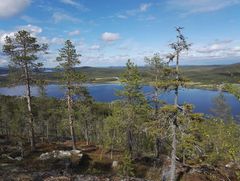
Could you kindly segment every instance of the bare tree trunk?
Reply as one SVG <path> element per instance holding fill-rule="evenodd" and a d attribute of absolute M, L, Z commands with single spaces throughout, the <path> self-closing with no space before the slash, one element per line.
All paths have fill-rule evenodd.
<path fill-rule="evenodd" d="M 132 131 L 130 127 L 128 127 L 127 130 L 127 145 L 129 153 L 131 156 L 132 158 L 133 154 L 133 138 Z"/>
<path fill-rule="evenodd" d="M 76 141 L 74 128 L 73 117 L 72 103 L 73 101 L 71 95 L 71 89 L 68 83 L 68 90 L 67 97 L 68 113 L 68 118 L 70 127 L 70 131 L 72 139 L 72 146 L 73 150 L 76 150 Z"/>
<path fill-rule="evenodd" d="M 179 85 L 178 87 L 179 75 L 179 54 L 177 51 L 176 66 L 176 77 L 177 85 L 175 91 L 175 97 L 174 104 L 177 110 L 175 117 L 171 122 L 172 138 L 172 147 L 171 160 L 170 177 L 170 181 L 174 181 L 176 180 L 175 176 L 176 168 L 176 127 L 178 116 L 178 93 Z"/>
<path fill-rule="evenodd" d="M 155 119 L 157 119 L 158 113 L 159 104 L 158 101 L 159 96 L 158 93 L 158 89 L 159 88 L 155 87 L 154 97 L 155 109 L 155 114 L 154 112 L 155 116 Z"/>
<path fill-rule="evenodd" d="M 159 101 L 158 103 L 159 95 L 158 89 L 159 88 L 155 87 L 154 96 L 155 107 L 155 111 L 154 116 L 156 121 L 158 119 L 158 115 Z M 155 148 L 156 154 L 156 158 L 159 158 L 161 153 L 160 152 L 160 143 L 161 145 L 160 141 L 160 137 L 157 137 L 155 141 Z M 156 74 L 155 79 L 156 84 L 158 81 L 158 72 L 154 73 Z"/>
<path fill-rule="evenodd" d="M 47 120 L 46 131 L 46 136 L 48 143 L 49 141 L 49 120 Z"/>
<path fill-rule="evenodd" d="M 28 113 L 29 132 L 31 147 L 31 151 L 35 151 L 36 147 L 35 146 L 35 140 L 34 123 L 32 111 L 31 95 L 30 80 L 29 74 L 28 70 L 28 67 L 26 63 L 25 65 L 25 69 L 26 85 L 26 97 L 27 101 Z"/>
<path fill-rule="evenodd" d="M 114 144 L 113 144 L 115 140 L 115 129 L 113 129 L 113 134 L 111 140 L 111 156 L 110 154 L 111 161 L 113 158 L 113 156 Z"/>
<path fill-rule="evenodd" d="M 89 121 L 85 120 L 85 124 L 86 128 L 85 132 L 86 140 L 86 145 L 89 145 L 89 129 L 88 122 Z"/>
<path fill-rule="evenodd" d="M 159 137 L 157 137 L 155 141 L 155 146 L 156 158 L 159 158 L 161 153 L 160 150 L 160 148 L 161 142 Z"/>
<path fill-rule="evenodd" d="M 112 142 L 111 147 L 110 158 L 112 161 L 113 157 L 113 144 Z"/>
<path fill-rule="evenodd" d="M 1 128 L 0 126 L 1 131 L 1 135 L 4 135 L 4 131 L 3 120 L 0 121 L 1 123 Z"/>
<path fill-rule="evenodd" d="M 172 145 L 171 160 L 170 176 L 170 181 L 175 181 L 175 177 L 176 163 L 176 126 L 175 121 L 177 121 L 177 117 L 173 119 L 175 120 L 173 121 L 171 121 L 172 138 Z"/>
<path fill-rule="evenodd" d="M 7 136 L 7 140 L 9 140 L 8 129 L 8 123 L 6 119 L 5 120 L 5 135 Z"/>

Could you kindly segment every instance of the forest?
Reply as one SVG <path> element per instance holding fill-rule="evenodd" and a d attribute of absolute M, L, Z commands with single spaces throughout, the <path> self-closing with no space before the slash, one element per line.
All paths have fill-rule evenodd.
<path fill-rule="evenodd" d="M 234 81 L 225 82 L 216 88 L 220 90 L 219 96 L 214 99 L 214 107 L 212 115 L 194 112 L 194 105 L 188 104 L 179 104 L 179 90 L 187 85 L 190 80 L 185 77 L 186 69 L 180 66 L 183 54 L 191 48 L 191 44 L 184 34 L 182 27 L 176 27 L 176 41 L 169 44 L 172 51 L 166 56 L 162 56 L 160 52 L 149 57 L 145 57 L 146 67 L 143 74 L 141 69 L 131 60 L 126 60 L 126 65 L 119 75 L 119 81 L 123 88 L 115 93 L 121 98 L 110 103 L 101 103 L 95 101 L 84 84 L 89 78 L 78 68 L 81 64 L 81 55 L 77 51 L 72 41 L 66 40 L 64 46 L 60 49 L 56 59 L 58 65 L 54 74 L 65 92 L 63 100 L 46 96 L 47 77 L 41 72 L 44 68 L 40 57 L 48 52 L 48 44 L 39 44 L 36 37 L 32 36 L 30 32 L 23 30 L 19 31 L 12 37 L 6 37 L 2 50 L 9 59 L 9 70 L 7 78 L 7 86 L 24 85 L 26 90 L 26 96 L 0 96 L 0 178 L 27 180 L 114 180 L 185 181 L 203 181 L 207 180 L 214 181 L 224 180 L 229 181 L 235 181 L 240 180 L 240 131 L 239 118 L 232 115 L 230 108 L 225 99 L 223 92 L 228 92 L 236 97 L 240 102 L 240 87 L 235 83 L 240 80 L 238 75 L 234 76 Z M 159 98 L 161 93 L 174 91 L 174 104 L 169 104 Z M 153 91 L 148 93 L 148 99 L 141 90 L 146 83 L 152 87 Z M 39 89 L 39 97 L 32 96 L 31 85 L 37 85 Z M 194 76 L 194 71 L 187 74 Z"/>

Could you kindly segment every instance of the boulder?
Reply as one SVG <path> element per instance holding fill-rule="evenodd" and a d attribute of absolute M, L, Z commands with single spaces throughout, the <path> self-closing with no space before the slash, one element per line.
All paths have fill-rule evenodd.
<path fill-rule="evenodd" d="M 57 159 L 61 159 L 75 157 L 79 157 L 79 160 L 83 155 L 80 150 L 65 151 L 61 150 L 55 150 L 51 152 L 47 152 L 40 155 L 39 159 L 42 160 Z"/>
<path fill-rule="evenodd" d="M 119 164 L 118 161 L 113 161 L 112 164 L 112 168 L 117 168 Z"/>
<path fill-rule="evenodd" d="M 43 180 L 45 181 L 71 181 L 71 178 L 64 176 L 59 176 L 57 177 L 50 177 Z"/>

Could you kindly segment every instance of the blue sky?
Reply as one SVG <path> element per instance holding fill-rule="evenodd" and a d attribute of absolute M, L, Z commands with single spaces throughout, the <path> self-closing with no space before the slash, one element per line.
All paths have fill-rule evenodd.
<path fill-rule="evenodd" d="M 49 54 L 41 57 L 46 67 L 53 67 L 57 64 L 55 60 L 58 52 L 58 49 L 62 47 L 65 40 L 69 39 L 73 41 L 78 51 L 82 56 L 82 66 L 123 66 L 129 58 L 139 65 L 144 65 L 144 57 L 152 55 L 157 52 L 164 56 L 170 51 L 168 44 L 175 40 L 175 35 L 174 26 L 185 26 L 184 33 L 188 38 L 188 41 L 193 44 L 190 51 L 183 53 L 181 63 L 185 65 L 220 64 L 227 64 L 240 62 L 240 0 L 131 0 L 45 0 L 1 0 L 0 5 L 0 45 L 3 45 L 5 36 L 11 36 L 17 31 L 21 29 L 25 29 L 31 32 L 33 36 L 36 36 L 40 42 L 49 44 Z M 7 58 L 0 54 L 0 66 L 6 66 L 8 62 Z"/>

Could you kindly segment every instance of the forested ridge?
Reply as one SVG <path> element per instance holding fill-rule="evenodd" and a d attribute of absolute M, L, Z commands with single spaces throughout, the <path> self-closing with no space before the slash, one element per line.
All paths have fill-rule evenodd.
<path fill-rule="evenodd" d="M 232 64 L 230 65 L 209 65 L 203 66 L 199 65 L 193 66 L 180 66 L 183 75 L 190 81 L 187 86 L 193 86 L 193 83 L 197 87 L 204 88 L 203 84 L 208 87 L 216 89 L 216 85 L 224 83 L 228 83 L 239 84 L 240 64 Z M 86 81 L 90 83 L 119 83 L 118 78 L 124 72 L 124 67 L 76 67 L 76 71 L 81 72 L 86 75 Z M 57 74 L 55 68 L 44 68 L 42 72 L 40 73 L 43 78 L 49 83 L 59 83 L 59 79 L 62 75 Z M 9 83 L 8 77 L 5 75 L 9 73 L 9 68 L 0 68 L 0 82 L 1 82 L 0 86 L 7 86 Z M 150 71 L 147 66 L 141 67 L 140 65 L 139 70 L 143 78 L 143 82 L 146 84 L 151 81 L 151 77 L 148 72 Z"/>
<path fill-rule="evenodd" d="M 109 103 L 103 103 L 95 102 L 84 85 L 89 79 L 81 70 L 75 68 L 81 64 L 81 55 L 77 52 L 73 43 L 67 40 L 56 58 L 58 65 L 57 69 L 58 81 L 66 91 L 64 100 L 47 97 L 45 88 L 48 82 L 42 74 L 43 65 L 39 60 L 39 55 L 47 53 L 48 45 L 38 43 L 37 39 L 25 30 L 20 31 L 12 37 L 6 37 L 5 44 L 2 48 L 4 54 L 9 57 L 9 72 L 8 79 L 9 86 L 21 84 L 26 86 L 26 96 L 20 97 L 0 96 L 0 151 L 1 155 L 0 166 L 0 177 L 8 179 L 15 179 L 23 175 L 30 180 L 45 179 L 44 173 L 52 177 L 76 180 L 80 175 L 89 175 L 100 176 L 95 179 L 132 180 L 139 178 L 156 181 L 194 180 L 198 181 L 211 180 L 240 180 L 240 127 L 237 117 L 233 117 L 222 92 L 214 101 L 213 115 L 206 115 L 193 112 L 194 105 L 187 104 L 179 105 L 179 89 L 186 86 L 189 81 L 184 75 L 186 70 L 180 66 L 182 54 L 190 49 L 191 45 L 183 33 L 183 28 L 176 27 L 176 41 L 170 44 L 171 52 L 165 57 L 158 53 L 150 57 L 145 57 L 147 68 L 142 72 L 132 60 L 127 60 L 126 67 L 119 74 L 119 81 L 124 88 L 115 93 L 122 99 Z M 240 101 L 240 87 L 227 81 L 218 88 L 223 91 L 227 91 L 235 96 Z M 160 94 L 168 91 L 174 91 L 174 105 L 168 104 L 158 98 Z M 153 88 L 153 92 L 148 93 L 150 99 L 146 99 L 141 89 L 146 82 Z M 33 97 L 31 93 L 31 85 L 38 85 L 40 97 Z M 221 66 L 213 69 L 219 73 Z M 240 79 L 234 74 L 234 80 Z M 188 74 L 194 74 L 194 69 Z"/>

